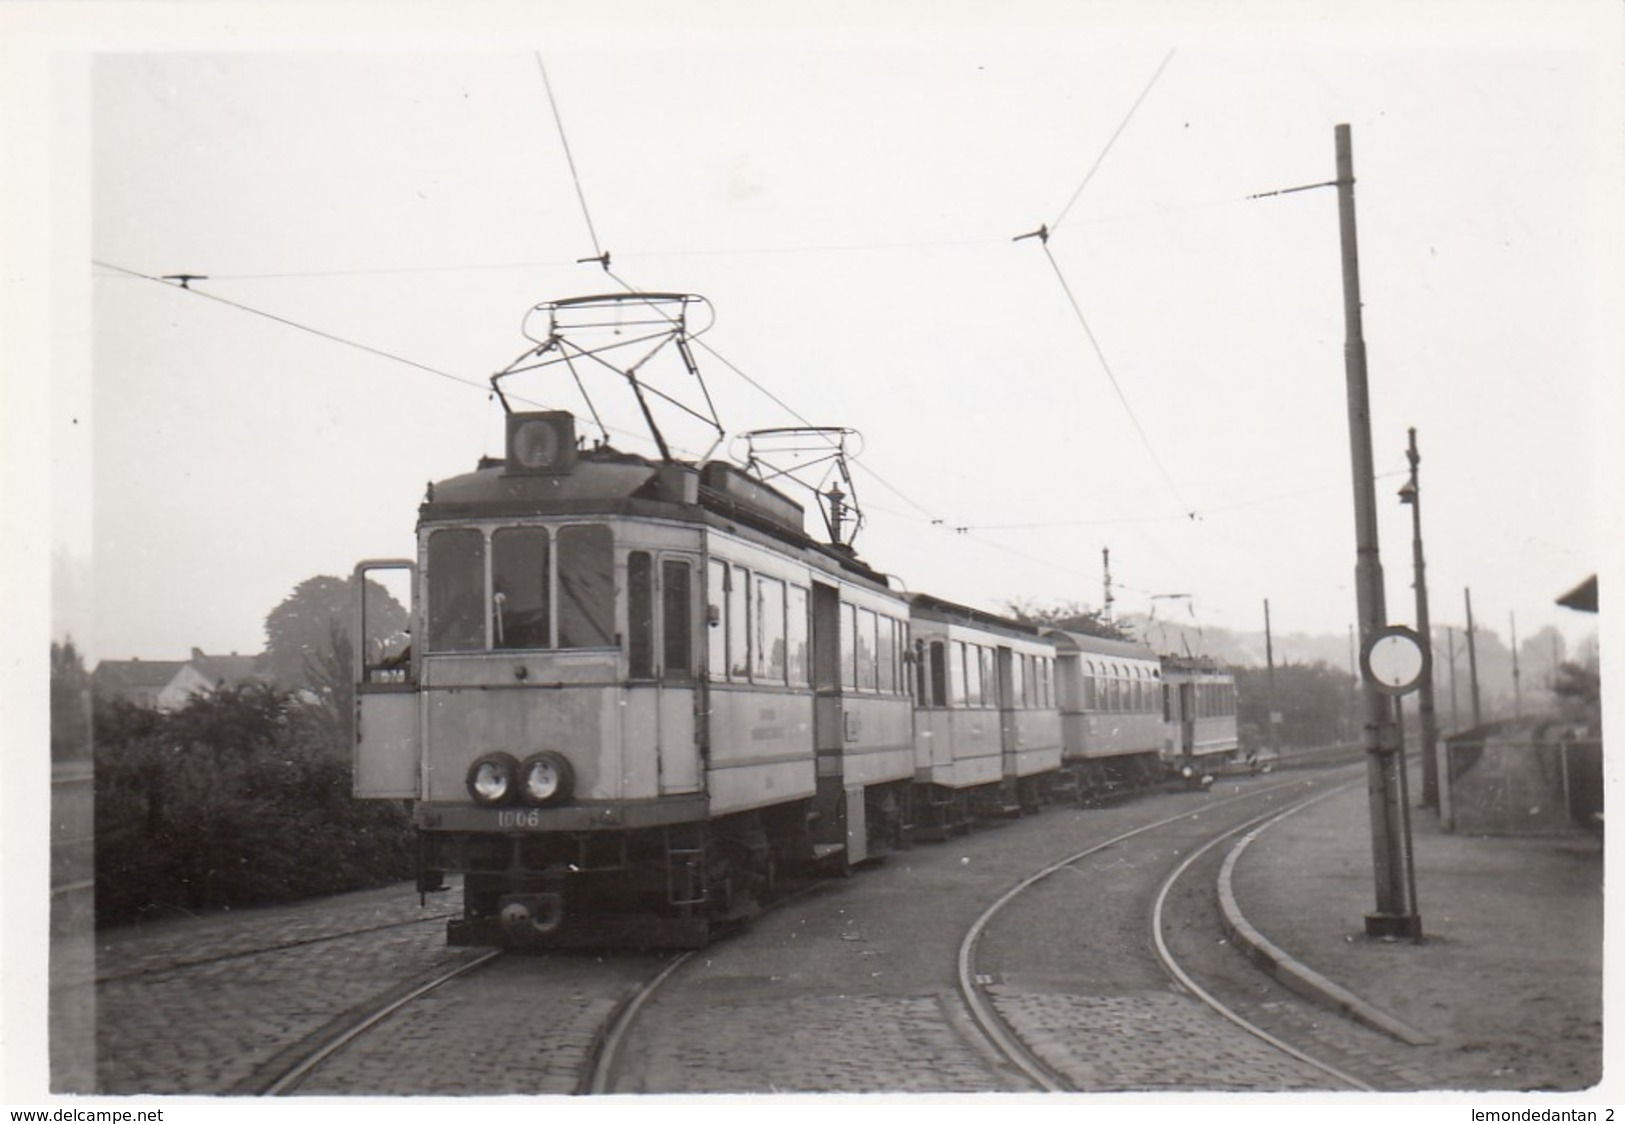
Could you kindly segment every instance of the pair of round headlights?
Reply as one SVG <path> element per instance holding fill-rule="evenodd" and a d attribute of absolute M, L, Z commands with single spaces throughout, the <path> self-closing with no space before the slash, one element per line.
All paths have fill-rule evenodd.
<path fill-rule="evenodd" d="M 574 782 L 573 769 L 567 758 L 555 751 L 541 751 L 519 762 L 510 754 L 503 752 L 485 754 L 474 761 L 467 772 L 466 787 L 471 797 L 482 806 L 496 806 L 518 802 L 538 806 L 558 804 L 570 799 Z"/>

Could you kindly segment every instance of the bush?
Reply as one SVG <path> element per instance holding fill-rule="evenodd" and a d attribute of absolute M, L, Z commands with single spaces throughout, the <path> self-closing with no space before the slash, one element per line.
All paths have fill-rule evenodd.
<path fill-rule="evenodd" d="M 400 803 L 356 800 L 351 796 L 348 755 L 288 697 L 258 684 L 202 695 L 174 713 L 162 714 L 124 705 L 101 708 L 96 715 L 96 868 L 98 921 L 109 923 L 182 911 L 263 904 L 387 883 L 412 875 L 413 844 L 409 818 Z"/>

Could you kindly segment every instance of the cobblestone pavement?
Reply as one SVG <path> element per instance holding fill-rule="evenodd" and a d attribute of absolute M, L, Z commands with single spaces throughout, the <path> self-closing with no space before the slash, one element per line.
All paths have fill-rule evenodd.
<path fill-rule="evenodd" d="M 416 912 L 418 899 L 405 887 L 185 923 L 114 931 L 99 942 L 97 973 L 105 977 L 96 987 L 96 1054 L 99 1091 L 112 1094 L 165 1093 L 217 1094 L 252 1090 L 263 1068 L 281 1051 L 415 978 L 475 954 L 473 950 L 447 948 L 443 924 L 433 921 L 379 928 L 385 918 L 398 921 L 408 913 L 394 899 L 405 898 Z"/>
<path fill-rule="evenodd" d="M 954 995 L 805 995 L 786 998 L 760 997 L 733 999 L 684 1013 L 685 1039 L 658 1039 L 641 1060 L 641 1078 L 616 1092 L 775 1093 L 797 1092 L 896 1093 L 982 1092 L 999 1086 L 986 1059 L 951 1028 L 945 1007 L 958 1002 Z"/>
<path fill-rule="evenodd" d="M 586 956 L 507 956 L 412 1002 L 326 1062 L 295 1090 L 300 1094 L 434 1095 L 574 1094 L 582 1086 L 599 1035 L 621 1001 L 637 984 L 657 971 L 662 957 L 651 955 Z"/>
<path fill-rule="evenodd" d="M 344 935 L 413 923 L 444 932 L 444 920 L 461 914 L 462 904 L 460 886 L 428 897 L 423 906 L 411 883 L 401 884 L 281 905 L 214 912 L 204 916 L 125 925 L 96 935 L 96 979 L 107 980 L 221 958 L 301 945 Z"/>
<path fill-rule="evenodd" d="M 1189 838 L 1204 838 L 1220 824 L 1212 799 L 1184 794 L 1106 809 L 1063 809 L 898 853 L 839 886 L 784 907 L 738 938 L 719 944 L 675 975 L 647 1006 L 627 1041 L 628 1070 L 614 1091 L 656 1093 L 725 1092 L 957 1093 L 1031 1091 L 1031 1083 L 991 1051 L 971 1025 L 956 989 L 958 943 L 982 909 L 1025 875 L 1089 844 L 1185 808 L 1204 818 L 1187 822 L 1157 847 L 1115 846 L 1099 858 L 1099 870 L 1060 873 L 1048 901 L 1021 902 L 1000 927 L 987 967 L 994 1006 L 1056 1070 L 1085 1091 L 1278 1089 L 1325 1090 L 1325 1076 L 1234 1030 L 1231 1024 L 1179 994 L 1148 951 L 1150 895 Z M 1237 810 L 1238 822 L 1260 808 Z"/>
<path fill-rule="evenodd" d="M 1098 995 L 1051 993 L 1026 994 L 1007 986 L 995 985 L 987 989 L 1000 1016 L 1019 1033 L 1030 1049 L 1075 1089 L 1096 1092 L 1139 1091 L 1294 1091 L 1325 1090 L 1326 1076 L 1249 1035 L 1189 997 L 1167 993 Z"/>

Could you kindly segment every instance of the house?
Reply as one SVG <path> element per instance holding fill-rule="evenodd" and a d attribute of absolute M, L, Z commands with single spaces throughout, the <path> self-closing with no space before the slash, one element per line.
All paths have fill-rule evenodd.
<path fill-rule="evenodd" d="M 267 682 L 267 677 L 255 671 L 256 656 L 209 655 L 194 647 L 190 659 L 184 661 L 144 660 L 101 660 L 92 674 L 92 690 L 97 698 L 126 701 L 138 706 L 164 711 L 179 709 L 196 695 L 208 693 L 223 686 L 234 686 L 247 682 Z"/>

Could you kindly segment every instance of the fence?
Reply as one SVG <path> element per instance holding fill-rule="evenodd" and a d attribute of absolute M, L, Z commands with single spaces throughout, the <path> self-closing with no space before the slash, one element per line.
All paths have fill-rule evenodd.
<path fill-rule="evenodd" d="M 1515 722 L 1482 727 L 1442 739 L 1438 745 L 1441 824 L 1446 830 L 1477 834 L 1555 834 L 1579 829 L 1601 830 L 1603 806 L 1602 748 L 1600 739 L 1581 735 L 1570 724 Z"/>

